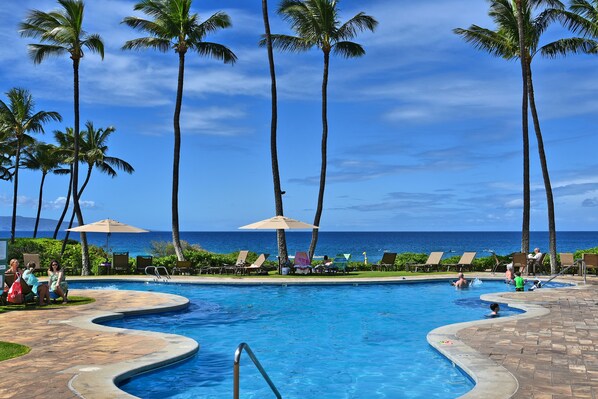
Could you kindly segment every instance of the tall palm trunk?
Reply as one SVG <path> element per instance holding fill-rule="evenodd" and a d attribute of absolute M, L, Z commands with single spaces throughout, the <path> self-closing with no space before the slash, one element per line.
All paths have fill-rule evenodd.
<path fill-rule="evenodd" d="M 185 54 L 182 50 L 179 53 L 179 64 L 178 83 L 176 101 L 174 116 L 174 145 L 173 168 L 172 197 L 172 230 L 173 244 L 178 260 L 184 260 L 184 256 L 180 242 L 179 229 L 178 200 L 179 176 L 180 150 L 181 141 L 180 122 L 180 116 L 182 103 L 184 72 Z"/>
<path fill-rule="evenodd" d="M 324 66 L 322 88 L 322 124 L 323 128 L 322 132 L 321 151 L 322 162 L 321 167 L 319 192 L 316 212 L 313 225 L 319 226 L 322 212 L 326 178 L 327 156 L 327 139 L 328 133 L 327 110 L 327 90 L 329 66 L 329 51 L 324 50 Z M 312 230 L 312 237 L 309 250 L 309 256 L 310 260 L 313 259 L 318 238 L 318 228 Z"/>
<path fill-rule="evenodd" d="M 556 236 L 555 217 L 553 196 L 550 179 L 539 120 L 535 103 L 535 99 L 532 78 L 531 65 L 528 64 L 527 72 L 527 79 L 530 105 L 535 132 L 538 145 L 538 149 L 547 201 L 548 224 L 549 230 L 549 248 L 550 256 L 551 274 L 555 274 L 557 265 L 556 260 Z"/>
<path fill-rule="evenodd" d="M 40 185 L 39 194 L 38 205 L 36 219 L 33 235 L 33 238 L 36 238 L 38 229 L 41 212 L 43 196 L 43 188 L 45 180 L 47 174 L 46 172 L 42 172 L 42 177 Z"/>
<path fill-rule="evenodd" d="M 275 209 L 277 216 L 283 216 L 282 190 L 281 189 L 277 151 L 277 91 L 275 69 L 270 27 L 269 22 L 267 0 L 262 0 L 262 8 L 266 42 L 271 80 L 271 134 L 270 138 L 272 170 L 274 191 Z M 279 229 L 277 232 L 277 239 L 279 259 L 280 264 L 287 263 L 288 257 L 285 230 Z"/>
<path fill-rule="evenodd" d="M 79 64 L 80 58 L 72 56 L 73 61 L 74 83 L 74 150 L 72 190 L 74 210 L 77 216 L 79 226 L 84 224 L 83 216 L 80 208 L 78 192 L 78 174 L 79 152 Z M 85 276 L 90 274 L 90 268 L 89 253 L 86 235 L 86 233 L 82 232 L 80 233 L 82 252 L 82 270 L 81 274 Z"/>
<path fill-rule="evenodd" d="M 73 173 L 73 167 L 71 164 L 70 169 L 69 186 L 65 202 L 65 206 L 63 210 L 56 226 L 55 230 L 53 234 L 53 239 L 56 239 L 65 217 L 69 207 L 73 183 L 72 185 Z"/>
<path fill-rule="evenodd" d="M 66 243 L 69 237 L 70 233 L 69 229 L 73 226 L 73 224 L 75 216 L 75 211 L 73 210 L 63 242 L 61 251 L 61 255 L 63 254 L 66 248 Z M 86 178 L 78 193 L 78 198 L 80 198 L 84 191 L 90 179 L 91 174 L 93 169 L 93 165 L 88 165 L 88 169 L 86 174 Z"/>
<path fill-rule="evenodd" d="M 16 225 L 17 207 L 18 199 L 18 183 L 20 158 L 21 146 L 21 142 L 18 136 L 16 141 L 17 145 L 15 159 L 15 170 L 13 179 L 13 207 L 12 211 L 11 232 L 11 243 L 14 243 L 15 239 Z"/>
<path fill-rule="evenodd" d="M 529 149 L 528 116 L 528 97 L 527 74 L 527 68 L 528 64 L 526 60 L 527 52 L 524 39 L 525 35 L 523 20 L 523 9 L 522 0 L 516 0 L 518 33 L 519 39 L 519 51 L 522 75 L 522 128 L 523 150 L 523 205 L 522 232 L 521 251 L 525 253 L 529 252 L 530 212 L 531 202 L 530 197 L 530 172 Z"/>

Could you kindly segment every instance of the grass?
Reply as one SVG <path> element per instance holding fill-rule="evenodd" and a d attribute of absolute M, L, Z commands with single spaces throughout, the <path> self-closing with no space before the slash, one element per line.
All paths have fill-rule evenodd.
<path fill-rule="evenodd" d="M 30 349 L 29 347 L 23 345 L 12 343 L 0 341 L 0 361 L 1 361 L 21 356 L 29 353 Z"/>
<path fill-rule="evenodd" d="M 61 308 L 67 306 L 75 306 L 82 305 L 95 302 L 95 298 L 76 296 L 69 296 L 69 303 L 63 304 L 60 302 L 55 303 L 51 302 L 48 306 L 40 306 L 36 303 L 20 304 L 19 305 L 13 304 L 5 306 L 0 306 L 0 313 L 11 311 L 20 311 L 27 310 L 25 311 L 39 310 L 54 309 Z"/>

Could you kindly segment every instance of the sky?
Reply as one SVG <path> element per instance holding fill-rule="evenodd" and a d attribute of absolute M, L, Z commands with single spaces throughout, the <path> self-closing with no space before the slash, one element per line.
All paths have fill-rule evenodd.
<path fill-rule="evenodd" d="M 494 29 L 488 15 L 488 1 L 479 0 L 343 0 L 338 3 L 342 22 L 361 11 L 379 20 L 377 31 L 359 34 L 355 39 L 367 52 L 362 58 L 331 58 L 328 93 L 329 127 L 327 184 L 320 227 L 322 231 L 518 231 L 522 226 L 521 70 L 518 61 L 507 61 L 477 50 L 451 31 L 475 24 Z M 239 57 L 233 66 L 192 53 L 187 54 L 183 103 L 179 206 L 181 231 L 227 231 L 275 215 L 270 149 L 270 83 L 266 50 L 257 45 L 263 30 L 260 1 L 240 0 L 194 0 L 193 9 L 203 20 L 219 10 L 231 16 L 233 27 L 208 36 L 206 40 L 224 44 Z M 105 44 L 105 58 L 87 52 L 80 65 L 81 126 L 91 120 L 96 128 L 114 126 L 116 130 L 110 138 L 108 155 L 127 160 L 136 172 L 111 178 L 95 170 L 81 199 L 85 223 L 107 218 L 153 230 L 170 230 L 173 141 L 172 125 L 179 59 L 174 52 L 122 51 L 122 44 L 143 34 L 120 23 L 125 16 L 138 15 L 131 0 L 86 0 L 85 31 L 100 34 Z M 598 56 L 571 55 L 566 58 L 533 60 L 536 99 L 554 195 L 557 231 L 598 230 L 598 131 Z M 315 49 L 296 55 L 275 51 L 279 100 L 278 149 L 285 215 L 312 223 L 317 202 L 320 167 L 322 52 Z M 36 102 L 36 111 L 60 111 L 64 122 L 47 124 L 39 140 L 54 143 L 53 132 L 73 125 L 72 61 L 65 55 L 34 65 L 27 53 L 27 45 L 37 40 L 19 37 L 18 26 L 30 9 L 49 11 L 58 8 L 55 0 L 5 0 L 0 7 L 0 99 L 14 86 L 29 89 Z M 535 136 L 531 124 L 531 230 L 547 231 L 546 200 Z M 23 170 L 20 175 L 17 215 L 35 218 L 41 173 Z M 58 219 L 63 208 L 69 178 L 51 175 L 45 181 L 42 218 Z M 12 215 L 12 183 L 0 181 L 0 215 Z M 272 33 L 293 33 L 275 11 L 278 2 L 269 1 Z M 556 25 L 548 30 L 542 43 L 572 35 Z"/>

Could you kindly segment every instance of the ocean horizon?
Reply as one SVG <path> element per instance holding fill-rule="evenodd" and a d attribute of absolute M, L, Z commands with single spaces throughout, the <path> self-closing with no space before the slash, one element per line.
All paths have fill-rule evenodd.
<path fill-rule="evenodd" d="M 333 256 L 338 253 L 350 253 L 353 260 L 362 261 L 366 252 L 369 262 L 377 262 L 385 252 L 398 252 L 429 253 L 433 251 L 443 251 L 445 257 L 455 256 L 467 251 L 476 251 L 478 257 L 488 256 L 491 250 L 502 256 L 520 251 L 521 233 L 512 231 L 484 232 L 477 231 L 473 232 L 332 232 L 320 231 L 315 256 Z M 270 254 L 272 260 L 277 254 L 276 232 L 272 231 L 210 231 L 206 232 L 182 231 L 179 237 L 190 244 L 198 245 L 208 251 L 218 253 L 229 253 L 241 250 Z M 121 233 L 112 234 L 110 238 L 110 251 L 115 252 L 128 252 L 131 257 L 151 254 L 151 242 L 171 242 L 172 236 L 170 231 L 151 231 L 147 233 L 127 234 Z M 573 252 L 598 246 L 598 231 L 564 231 L 557 233 L 557 252 Z M 287 246 L 290 256 L 299 251 L 307 251 L 311 240 L 311 231 L 286 231 Z M 532 231 L 530 235 L 530 250 L 538 246 L 542 252 L 548 252 L 548 232 Z M 87 233 L 88 242 L 93 245 L 105 247 L 107 234 L 101 233 Z M 32 231 L 16 231 L 16 237 L 32 237 Z M 52 237 L 53 231 L 38 231 L 38 237 Z M 0 238 L 10 238 L 10 232 L 0 230 Z M 79 240 L 79 234 L 70 234 L 70 239 Z M 60 231 L 58 238 L 62 239 L 65 233 Z"/>

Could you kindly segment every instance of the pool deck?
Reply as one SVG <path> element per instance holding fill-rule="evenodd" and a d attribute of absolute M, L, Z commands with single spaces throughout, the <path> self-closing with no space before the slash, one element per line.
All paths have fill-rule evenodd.
<path fill-rule="evenodd" d="M 189 303 L 184 297 L 159 293 L 92 290 L 72 290 L 72 295 L 82 295 L 96 298 L 95 303 L 62 308 L 0 313 L 0 340 L 30 346 L 30 354 L 1 362 L 0 398 L 22 397 L 97 398 L 134 398 L 115 387 L 114 382 L 145 370 L 190 356 L 198 350 L 198 344 L 193 340 L 176 335 L 111 328 L 94 324 L 93 320 L 121 317 L 125 314 L 151 313 L 185 308 Z M 528 309 L 528 313 L 511 318 L 492 319 L 443 327 L 430 333 L 428 341 L 464 369 L 472 372 L 477 384 L 466 398 L 523 398 L 546 399 L 575 398 L 598 398 L 598 277 L 588 277 L 588 285 L 569 288 L 484 296 L 484 300 L 492 300 Z M 297 279 L 231 278 L 177 277 L 172 280 L 181 282 L 297 284 Z M 416 277 L 404 279 L 399 277 L 382 279 L 410 281 L 423 279 Z M 372 282 L 376 280 L 351 279 L 349 283 Z M 299 280 L 306 283 L 327 282 L 311 279 Z M 582 282 L 579 278 L 568 278 L 560 281 Z M 336 283 L 341 278 L 331 278 Z M 481 273 L 479 277 L 490 277 Z"/>

